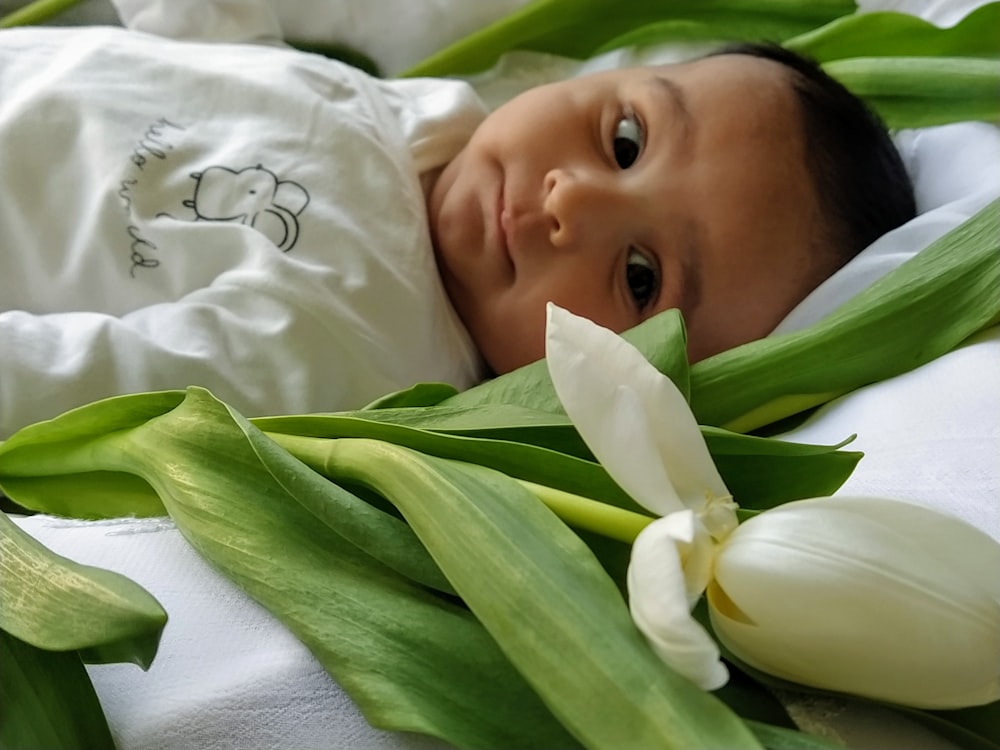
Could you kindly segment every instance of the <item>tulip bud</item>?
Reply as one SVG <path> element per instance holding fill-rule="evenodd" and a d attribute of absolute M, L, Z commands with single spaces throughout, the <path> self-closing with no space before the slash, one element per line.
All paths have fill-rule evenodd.
<path fill-rule="evenodd" d="M 1000 699 L 1000 544 L 981 531 L 957 519 L 917 505 L 885 499 L 843 497 L 792 502 L 758 515 L 738 527 L 720 546 L 715 562 L 714 579 L 707 589 L 712 624 L 720 641 L 737 657 L 756 669 L 801 684 L 919 708 L 945 709 L 984 704 Z"/>

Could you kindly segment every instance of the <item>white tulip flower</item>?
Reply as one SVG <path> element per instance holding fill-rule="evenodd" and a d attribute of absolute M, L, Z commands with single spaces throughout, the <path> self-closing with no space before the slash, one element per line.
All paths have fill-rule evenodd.
<path fill-rule="evenodd" d="M 640 504 L 660 516 L 636 536 L 628 572 L 629 605 L 634 622 L 664 662 L 705 689 L 721 687 L 729 676 L 712 638 L 689 613 L 705 590 L 715 634 L 735 656 L 757 669 L 802 684 L 920 708 L 955 708 L 1000 700 L 1000 543 L 960 520 L 913 504 L 878 498 L 824 498 L 793 502 L 762 513 L 737 527 L 736 506 L 716 469 L 690 409 L 680 392 L 633 347 L 616 334 L 549 304 L 546 349 L 549 372 L 561 402 L 588 446 L 610 475 Z"/>
<path fill-rule="evenodd" d="M 714 545 L 737 527 L 734 502 L 716 468 L 683 395 L 630 344 L 613 333 L 549 303 L 545 352 L 550 375 L 562 405 L 593 453 L 619 485 L 642 506 L 663 517 L 648 525 L 635 539 L 628 574 L 630 609 L 637 627 L 667 664 L 706 690 L 718 689 L 729 679 L 716 643 L 689 612 L 710 580 Z"/>
<path fill-rule="evenodd" d="M 879 498 L 838 497 L 798 501 L 779 506 L 745 522 L 725 540 L 716 553 L 713 579 L 707 591 L 712 624 L 719 639 L 742 661 L 767 673 L 802 684 L 920 708 L 948 709 L 983 704 L 1000 699 L 1000 546 L 986 534 L 953 517 L 914 504 Z"/>

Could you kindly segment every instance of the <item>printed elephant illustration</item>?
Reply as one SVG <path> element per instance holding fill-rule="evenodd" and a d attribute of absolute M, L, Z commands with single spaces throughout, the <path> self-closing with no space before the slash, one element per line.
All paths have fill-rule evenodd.
<path fill-rule="evenodd" d="M 236 171 L 223 166 L 212 166 L 190 175 L 196 180 L 194 199 L 183 201 L 184 205 L 194 210 L 197 220 L 237 222 L 250 226 L 264 234 L 281 250 L 286 252 L 294 246 L 300 233 L 298 217 L 310 201 L 309 193 L 300 185 L 291 181 L 282 181 L 271 171 L 259 164 Z"/>

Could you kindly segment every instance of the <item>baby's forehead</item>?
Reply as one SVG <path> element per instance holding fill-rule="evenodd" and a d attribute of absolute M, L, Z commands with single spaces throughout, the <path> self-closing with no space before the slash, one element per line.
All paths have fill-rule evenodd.
<path fill-rule="evenodd" d="M 597 83 L 606 83 L 630 88 L 657 85 L 664 81 L 689 89 L 689 93 L 714 95 L 723 99 L 730 98 L 735 106 L 742 99 L 771 100 L 776 104 L 787 102 L 795 97 L 795 71 L 777 60 L 738 52 L 721 52 L 683 61 L 624 67 L 591 73 L 562 82 L 584 89 Z"/>
<path fill-rule="evenodd" d="M 596 101 L 603 96 L 621 96 L 627 99 L 631 94 L 661 88 L 664 82 L 684 88 L 692 99 L 709 100 L 711 109 L 721 114 L 731 111 L 739 116 L 750 99 L 767 104 L 752 114 L 767 120 L 787 113 L 786 105 L 794 98 L 793 71 L 781 62 L 745 53 L 721 51 L 700 57 L 674 62 L 630 66 L 594 71 L 555 82 L 563 93 L 579 95 L 581 101 Z"/>
<path fill-rule="evenodd" d="M 752 90 L 743 91 L 745 97 L 752 94 L 756 96 L 769 91 L 788 95 L 792 92 L 794 75 L 792 69 L 778 60 L 737 52 L 722 52 L 682 62 L 652 66 L 657 74 L 669 77 L 682 77 L 689 80 L 697 81 L 699 85 L 737 86 L 749 84 L 756 87 Z"/>

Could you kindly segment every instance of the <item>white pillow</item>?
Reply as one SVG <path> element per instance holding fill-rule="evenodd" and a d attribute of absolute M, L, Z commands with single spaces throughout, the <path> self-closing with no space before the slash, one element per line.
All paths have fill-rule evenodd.
<path fill-rule="evenodd" d="M 919 215 L 903 226 L 881 237 L 816 289 L 779 324 L 774 333 L 789 332 L 803 328 L 830 313 L 850 298 L 907 260 L 973 215 L 992 200 L 1000 196 L 1000 128 L 986 123 L 958 123 L 941 127 L 903 131 L 897 135 L 896 141 L 914 185 Z"/>

